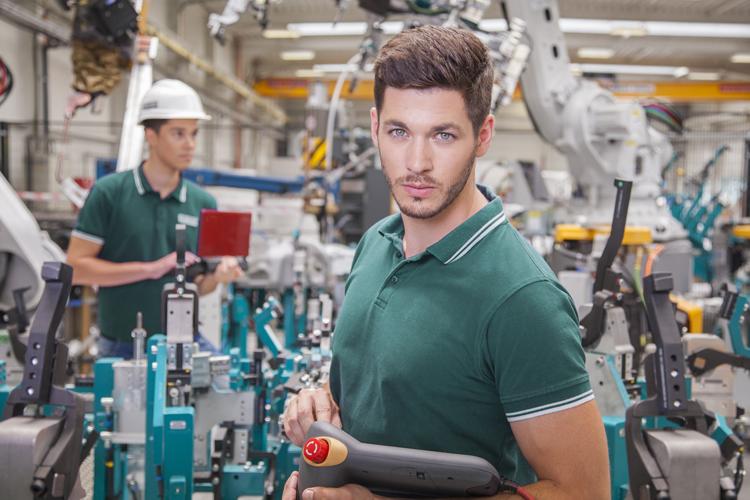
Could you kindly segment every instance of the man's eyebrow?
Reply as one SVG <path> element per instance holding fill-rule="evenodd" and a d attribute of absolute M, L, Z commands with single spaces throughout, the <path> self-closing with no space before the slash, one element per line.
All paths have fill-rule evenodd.
<path fill-rule="evenodd" d="M 457 124 L 453 122 L 445 122 L 436 125 L 431 128 L 431 133 L 443 131 L 450 129 L 461 130 L 461 127 Z M 409 128 L 407 125 L 401 121 L 393 119 L 389 119 L 383 123 L 388 126 L 393 126 L 409 130 Z"/>
<path fill-rule="evenodd" d="M 384 122 L 385 125 L 398 127 L 401 128 L 408 129 L 408 126 L 404 123 L 398 120 L 393 119 L 389 119 Z"/>
<path fill-rule="evenodd" d="M 461 130 L 461 127 L 457 124 L 453 122 L 445 122 L 432 127 L 431 131 L 434 132 L 438 132 L 450 129 Z"/>

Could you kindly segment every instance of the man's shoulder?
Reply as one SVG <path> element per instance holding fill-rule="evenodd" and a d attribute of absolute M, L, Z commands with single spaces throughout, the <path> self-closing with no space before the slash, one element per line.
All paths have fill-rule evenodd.
<path fill-rule="evenodd" d="M 97 179 L 93 187 L 101 192 L 106 192 L 108 193 L 117 192 L 123 188 L 126 184 L 128 182 L 134 183 L 133 178 L 133 171 L 129 170 L 110 174 Z"/>
<path fill-rule="evenodd" d="M 538 282 L 546 282 L 556 287 L 558 283 L 556 276 L 544 259 L 511 224 L 507 223 L 500 230 L 494 231 L 484 243 L 481 254 L 475 262 L 469 261 L 468 271 L 477 273 L 483 281 L 488 282 L 503 284 L 503 289 L 508 296 L 531 283 Z"/>

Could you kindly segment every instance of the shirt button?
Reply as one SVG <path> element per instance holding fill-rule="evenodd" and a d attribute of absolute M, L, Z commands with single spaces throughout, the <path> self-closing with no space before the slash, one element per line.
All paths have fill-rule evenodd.
<path fill-rule="evenodd" d="M 398 283 L 399 279 L 397 276 L 393 276 L 391 279 L 391 283 L 394 284 Z"/>

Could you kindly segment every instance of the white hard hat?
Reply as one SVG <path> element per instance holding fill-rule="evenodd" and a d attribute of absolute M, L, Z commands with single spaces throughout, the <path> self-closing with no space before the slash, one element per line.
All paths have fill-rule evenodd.
<path fill-rule="evenodd" d="M 156 82 L 144 95 L 139 112 L 138 123 L 142 124 L 144 120 L 159 119 L 187 119 L 210 120 L 210 116 L 205 113 L 199 96 L 192 88 L 181 81 L 172 79 L 164 79 Z"/>

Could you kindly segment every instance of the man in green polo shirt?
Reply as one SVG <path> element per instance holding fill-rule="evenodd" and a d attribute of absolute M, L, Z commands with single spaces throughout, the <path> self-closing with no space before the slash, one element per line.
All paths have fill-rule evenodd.
<path fill-rule="evenodd" d="M 199 215 L 202 209 L 216 209 L 216 201 L 212 196 L 193 183 L 182 178 L 181 173 L 192 163 L 199 120 L 211 119 L 205 113 L 197 93 L 184 83 L 176 80 L 160 80 L 144 96 L 138 122 L 144 125 L 150 155 L 138 168 L 106 176 L 95 184 L 82 209 L 68 249 L 67 260 L 74 267 L 74 283 L 98 286 L 98 321 L 101 332 L 98 346 L 100 356 L 132 357 L 131 330 L 136 327 L 137 312 L 143 313 L 143 326 L 150 335 L 161 331 L 161 294 L 164 284 L 173 280 L 172 270 L 176 267 L 175 227 L 178 222 L 186 225 L 186 265 L 195 263 Z M 239 278 L 241 271 L 235 259 L 222 259 L 215 272 L 195 279 L 201 294 L 210 293 L 219 284 Z"/>
<path fill-rule="evenodd" d="M 315 419 L 335 423 L 363 442 L 480 456 L 494 465 L 501 475 L 518 483 L 534 498 L 604 499 L 609 497 L 608 456 L 602 421 L 593 398 L 584 362 L 574 304 L 543 260 L 510 225 L 497 196 L 475 184 L 475 159 L 488 152 L 494 128 L 494 117 L 489 114 L 493 71 L 488 51 L 477 37 L 465 30 L 426 26 L 402 32 L 383 46 L 375 64 L 375 108 L 371 111 L 372 137 L 379 149 L 384 173 L 401 212 L 377 223 L 365 234 L 358 247 L 334 335 L 330 387 L 306 391 L 289 402 L 284 421 L 285 433 L 298 445 Z M 302 499 L 373 498 L 362 486 L 350 485 L 340 488 L 313 488 L 303 491 Z M 292 500 L 298 477 L 294 474 L 285 486 L 284 500 Z"/>

